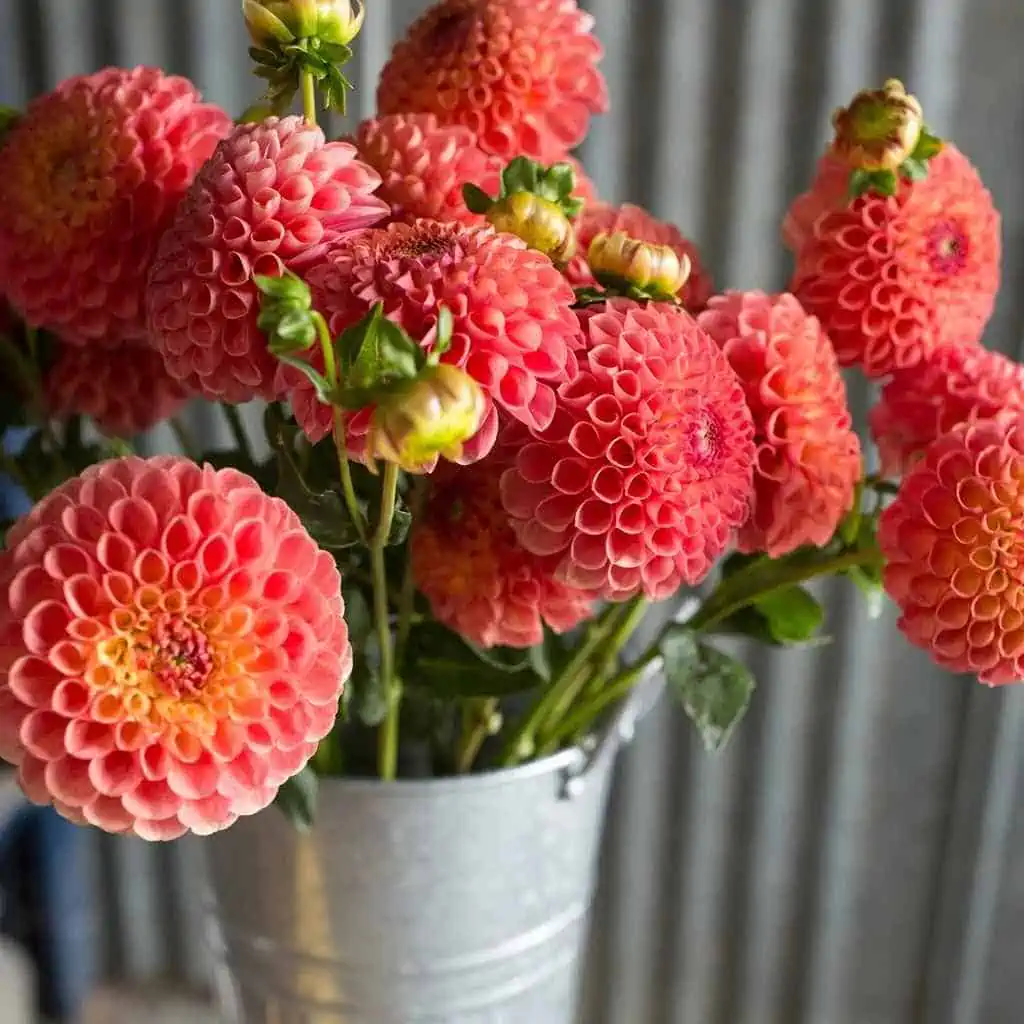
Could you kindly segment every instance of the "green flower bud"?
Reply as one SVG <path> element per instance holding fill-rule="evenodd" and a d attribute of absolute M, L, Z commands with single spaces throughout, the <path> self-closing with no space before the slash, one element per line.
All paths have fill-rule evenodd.
<path fill-rule="evenodd" d="M 460 368 L 444 363 L 428 367 L 414 380 L 396 387 L 374 410 L 367 436 L 367 456 L 371 466 L 378 459 L 393 463 L 409 473 L 422 473 L 430 470 L 439 455 L 454 461 L 462 455 L 463 446 L 480 428 L 486 409 L 483 393 L 478 383 Z"/>
<path fill-rule="evenodd" d="M 590 244 L 587 259 L 592 273 L 600 283 L 613 288 L 624 284 L 633 286 L 654 298 L 674 299 L 690 277 L 691 263 L 686 254 L 680 255 L 671 246 L 639 241 L 622 232 L 598 234 Z"/>
<path fill-rule="evenodd" d="M 264 0 L 260 3 L 255 0 L 243 0 L 242 5 L 243 16 L 251 38 L 257 47 L 273 48 L 277 45 L 294 42 L 297 36 L 292 15 L 292 4 L 286 0 Z"/>
<path fill-rule="evenodd" d="M 571 222 L 558 204 L 529 192 L 518 191 L 496 201 L 486 213 L 487 220 L 497 231 L 515 234 L 531 248 L 543 253 L 556 263 L 563 264 L 571 260 L 576 250 L 576 236 Z"/>

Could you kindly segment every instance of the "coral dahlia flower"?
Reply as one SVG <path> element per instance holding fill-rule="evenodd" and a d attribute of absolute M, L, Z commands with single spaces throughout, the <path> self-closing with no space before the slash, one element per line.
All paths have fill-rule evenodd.
<path fill-rule="evenodd" d="M 579 324 L 571 308 L 574 298 L 571 287 L 546 257 L 527 248 L 519 239 L 486 229 L 422 220 L 411 225 L 395 224 L 368 232 L 334 247 L 308 277 L 315 307 L 326 317 L 333 337 L 362 318 L 380 301 L 386 315 L 427 349 L 433 345 L 438 311 L 442 305 L 454 315 L 453 344 L 441 361 L 461 367 L 485 389 L 486 409 L 480 430 L 466 446 L 462 459 L 470 463 L 489 453 L 497 434 L 497 407 L 528 426 L 543 430 L 555 414 L 555 389 L 576 371 L 575 349 L 581 344 Z M 319 402 L 310 381 L 301 373 L 283 364 L 279 372 L 280 387 L 287 392 L 296 418 L 311 441 L 318 441 L 332 429 L 332 408 Z M 347 425 L 351 456 L 362 459 L 372 407 L 356 412 Z M 322 368 L 318 350 L 310 358 Z"/>
<path fill-rule="evenodd" d="M 472 466 L 439 473 L 432 480 L 431 496 L 424 517 L 414 525 L 410 551 L 415 582 L 430 602 L 435 618 L 471 642 L 483 647 L 495 646 L 528 647 L 542 642 L 545 623 L 557 632 L 565 632 L 590 616 L 594 596 L 559 582 L 554 574 L 559 559 L 530 553 L 519 544 L 501 504 L 500 479 L 508 459 L 491 457 Z"/>
<path fill-rule="evenodd" d="M 0 756 L 17 766 L 19 783 L 32 801 L 52 805 L 69 820 L 153 840 L 213 832 L 269 805 L 281 784 L 303 766 L 334 723 L 339 695 L 352 666 L 339 579 L 333 557 L 319 549 L 284 502 L 264 494 L 252 479 L 234 470 L 215 471 L 176 457 L 132 458 L 102 462 L 57 488 L 11 529 L 0 562 Z"/>
<path fill-rule="evenodd" d="M 716 344 L 684 310 L 674 306 L 614 300 L 579 313 L 588 347 L 578 377 L 561 387 L 554 422 L 518 451 L 514 467 L 502 476 L 502 498 L 521 544 L 536 555 L 558 557 L 557 577 L 568 585 L 617 601 L 639 593 L 658 600 L 702 579 L 750 513 L 754 456 L 754 426 L 741 383 Z"/>
<path fill-rule="evenodd" d="M 825 545 L 850 507 L 861 470 L 860 444 L 852 426 L 844 386 L 833 350 L 817 319 L 807 315 L 792 294 L 770 295 L 754 292 L 731 292 L 713 298 L 697 322 L 719 344 L 742 383 L 754 419 L 757 450 L 754 477 L 755 496 L 751 517 L 738 533 L 738 548 L 745 553 L 764 552 L 775 559 L 805 544 Z"/>
<path fill-rule="evenodd" d="M 498 158 L 487 154 L 477 146 L 473 133 L 461 125 L 442 125 L 433 113 L 399 114 L 366 120 L 359 126 L 354 140 L 361 158 L 378 172 L 383 182 L 376 195 L 390 204 L 393 218 L 406 221 L 425 218 L 480 226 L 486 223 L 485 218 L 468 210 L 463 200 L 462 186 L 467 183 L 475 184 L 489 194 L 497 192 L 503 166 Z"/>
<path fill-rule="evenodd" d="M 464 125 L 476 136 L 481 147 L 506 162 L 523 154 L 550 165 L 585 138 L 591 115 L 607 110 L 607 88 L 597 65 L 604 51 L 592 31 L 594 17 L 578 9 L 576 0 L 440 0 L 416 21 L 395 48 L 381 75 L 377 96 L 379 113 L 386 115 L 410 112 L 433 112 L 443 123 Z"/>
<path fill-rule="evenodd" d="M 712 293 L 711 275 L 702 264 L 697 249 L 674 225 L 658 220 L 642 208 L 628 203 L 618 207 L 604 203 L 597 202 L 585 206 L 576 223 L 578 254 L 566 270 L 567 276 L 575 287 L 592 286 L 597 283 L 586 262 L 586 255 L 591 243 L 597 235 L 621 232 L 639 241 L 672 246 L 682 263 L 683 256 L 690 261 L 690 275 L 680 294 L 684 304 L 691 313 L 697 313 L 705 307 Z"/>
<path fill-rule="evenodd" d="M 33 101 L 5 138 L 0 151 L 0 290 L 28 323 L 50 329 L 68 344 L 117 344 L 145 339 L 144 293 L 147 273 L 159 240 L 198 169 L 230 127 L 230 117 L 217 107 L 203 103 L 190 81 L 149 67 L 130 70 L 114 68 L 67 80 L 54 91 Z"/>
<path fill-rule="evenodd" d="M 911 642 L 928 651 L 938 664 L 954 671 L 975 674 L 981 682 L 996 685 L 1024 680 L 1024 417 L 1010 412 L 993 419 L 961 424 L 932 443 L 904 479 L 897 497 L 880 518 L 879 543 L 887 562 L 883 585 L 901 610 L 899 627 Z"/>
<path fill-rule="evenodd" d="M 812 189 L 793 203 L 782 233 L 797 257 L 791 289 L 809 313 L 817 316 L 830 337 L 842 366 L 858 365 L 872 379 L 915 366 L 941 345 L 977 343 L 991 314 L 1000 278 L 1000 219 L 989 194 L 967 158 L 948 142 L 929 162 L 927 177 L 913 182 L 900 177 L 896 196 L 884 196 L 870 190 L 851 201 L 847 195 L 850 168 L 833 156 L 822 158 Z"/>
<path fill-rule="evenodd" d="M 129 438 L 176 414 L 187 399 L 186 393 L 179 383 L 167 373 L 161 354 L 144 345 L 126 344 L 117 349 L 62 347 L 53 365 L 44 377 L 44 391 L 47 408 L 54 417 L 62 420 L 78 414 L 89 416 L 101 431 L 109 436 Z"/>
<path fill-rule="evenodd" d="M 257 326 L 259 303 L 253 275 L 279 276 L 286 268 L 300 273 L 335 242 L 386 217 L 390 207 L 373 193 L 381 182 L 376 172 L 356 158 L 356 148 L 347 142 L 326 142 L 321 130 L 294 116 L 236 126 L 200 172 L 162 241 L 150 275 L 147 304 L 153 343 L 163 354 L 169 372 L 191 391 L 209 399 L 237 403 L 257 397 L 275 399 L 274 377 L 278 362 L 267 352 L 266 339 Z"/>
<path fill-rule="evenodd" d="M 917 456 L 933 441 L 959 424 L 992 417 L 1005 410 L 1024 412 L 1024 367 L 1003 355 L 978 347 L 950 346 L 938 349 L 913 369 L 896 371 L 882 390 L 879 401 L 869 412 L 870 427 L 881 457 L 883 473 L 898 475 L 908 470 Z"/>

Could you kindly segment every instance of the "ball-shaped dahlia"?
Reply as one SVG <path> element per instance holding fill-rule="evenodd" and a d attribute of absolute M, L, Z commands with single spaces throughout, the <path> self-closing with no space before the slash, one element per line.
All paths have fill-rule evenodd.
<path fill-rule="evenodd" d="M 579 313 L 587 344 L 579 375 L 560 389 L 558 409 L 552 425 L 519 450 L 514 466 L 502 476 L 502 498 L 521 544 L 536 555 L 558 557 L 557 577 L 567 584 L 616 601 L 640 593 L 657 600 L 672 594 L 682 584 L 695 584 L 705 576 L 750 512 L 754 455 L 754 426 L 741 383 L 716 344 L 684 310 L 674 306 L 614 300 Z"/>
<path fill-rule="evenodd" d="M 861 473 L 860 444 L 852 427 L 845 389 L 832 348 L 817 319 L 807 315 L 792 294 L 770 295 L 756 291 L 732 292 L 712 298 L 706 311 L 699 316 L 698 323 L 721 347 L 744 387 L 747 404 L 753 414 L 757 452 L 754 475 L 754 499 L 751 517 L 738 533 L 738 548 L 745 553 L 764 552 L 775 559 L 805 544 L 823 545 L 829 541 L 853 500 L 854 490 Z"/>
<path fill-rule="evenodd" d="M 424 218 L 474 225 L 485 224 L 484 217 L 469 211 L 463 200 L 462 186 L 467 183 L 475 184 L 491 195 L 499 190 L 502 161 L 478 148 L 473 133 L 461 125 L 442 125 L 432 113 L 398 114 L 366 120 L 359 126 L 354 140 L 361 158 L 381 175 L 382 183 L 376 195 L 390 204 L 394 219 L 409 221 Z"/>
<path fill-rule="evenodd" d="M 810 192 L 796 201 L 784 227 L 784 236 L 796 254 L 796 268 L 790 288 L 808 311 L 819 318 L 831 338 L 841 365 L 858 365 L 873 379 L 917 364 L 940 345 L 977 343 L 992 311 L 1000 277 L 1000 219 L 990 196 L 968 159 L 949 143 L 929 162 L 927 177 L 913 182 L 901 177 L 894 197 L 869 191 L 850 201 L 848 195 L 849 168 L 830 155 L 823 158 Z"/>
<path fill-rule="evenodd" d="M 592 30 L 594 17 L 578 9 L 576 0 L 440 0 L 416 21 L 395 48 L 381 75 L 377 96 L 379 112 L 384 115 L 409 112 L 433 112 L 445 124 L 461 124 L 472 131 L 483 149 L 507 162 L 520 154 L 551 164 L 581 142 L 587 133 L 591 114 L 605 112 L 608 103 L 606 85 L 596 65 L 604 53 Z"/>
<path fill-rule="evenodd" d="M 44 396 L 48 410 L 55 418 L 64 419 L 79 414 L 89 416 L 101 431 L 109 436 L 129 438 L 176 414 L 188 397 L 179 383 L 167 373 L 159 353 L 144 345 L 126 344 L 115 350 L 63 346 L 44 380 Z"/>
<path fill-rule="evenodd" d="M 34 101 L 8 134 L 0 151 L 0 291 L 31 325 L 47 327 L 70 344 L 115 344 L 145 339 L 144 294 L 147 274 L 158 242 L 197 171 L 230 127 L 230 117 L 218 108 L 203 103 L 189 80 L 142 67 L 131 70 L 113 68 L 68 80 L 52 92 Z"/>
<path fill-rule="evenodd" d="M 869 413 L 870 427 L 881 457 L 882 469 L 886 475 L 898 475 L 906 471 L 929 444 L 959 424 L 993 417 L 1003 410 L 1024 412 L 1024 367 L 1003 355 L 981 348 L 948 345 L 940 348 L 912 369 L 896 371 L 883 388 L 878 402 Z"/>
<path fill-rule="evenodd" d="M 572 289 L 548 258 L 527 248 L 518 238 L 486 229 L 422 220 L 410 225 L 398 223 L 366 232 L 335 247 L 307 276 L 315 307 L 327 318 L 333 337 L 363 317 L 379 302 L 386 314 L 427 350 L 433 345 L 439 308 L 446 307 L 453 315 L 452 345 L 441 361 L 461 367 L 485 389 L 486 409 L 480 430 L 464 449 L 464 461 L 473 462 L 490 452 L 497 434 L 497 406 L 531 428 L 543 429 L 551 423 L 556 404 L 555 389 L 576 371 L 575 349 L 581 344 L 578 322 L 571 308 L 574 298 Z M 278 380 L 288 395 L 297 420 L 311 441 L 318 441 L 332 429 L 332 408 L 319 402 L 311 382 L 301 373 L 282 364 Z M 357 412 L 348 423 L 348 447 L 353 457 L 362 459 L 372 407 Z M 318 350 L 310 358 L 322 369 Z"/>
<path fill-rule="evenodd" d="M 519 544 L 501 504 L 500 479 L 510 460 L 492 457 L 472 466 L 435 475 L 425 516 L 414 525 L 410 552 L 412 571 L 417 585 L 430 602 L 435 618 L 471 642 L 486 648 L 493 646 L 528 647 L 542 642 L 544 624 L 561 633 L 572 628 L 591 615 L 593 595 L 558 582 L 554 574 L 559 559 L 530 553 Z"/>
<path fill-rule="evenodd" d="M 237 126 L 202 169 L 161 242 L 149 279 L 147 305 L 153 342 L 162 353 L 169 372 L 190 390 L 209 399 L 237 403 L 257 397 L 273 399 L 277 362 L 267 350 L 266 339 L 257 326 L 259 295 L 252 277 L 256 274 L 278 276 L 286 269 L 302 272 L 333 243 L 384 218 L 390 208 L 373 193 L 380 183 L 378 174 L 356 157 L 356 148 L 347 142 L 326 142 L 322 130 L 295 116 Z"/>
<path fill-rule="evenodd" d="M 685 257 L 690 261 L 690 275 L 680 294 L 684 304 L 691 313 L 697 313 L 705 307 L 712 293 L 712 283 L 709 271 L 702 265 L 697 249 L 674 225 L 658 220 L 642 208 L 628 203 L 618 207 L 604 203 L 597 202 L 585 206 L 576 224 L 578 246 L 577 255 L 566 270 L 567 276 L 575 287 L 592 286 L 597 283 L 586 262 L 587 249 L 597 235 L 621 232 L 639 241 L 671 246 L 680 258 Z"/>
<path fill-rule="evenodd" d="M 1024 680 L 1024 416 L 1010 412 L 993 419 L 961 424 L 932 443 L 904 479 L 897 497 L 880 518 L 879 543 L 886 562 L 884 586 L 901 611 L 899 627 L 910 641 L 928 651 L 937 663 L 954 671 L 973 673 L 983 682 L 994 685 Z"/>
<path fill-rule="evenodd" d="M 338 574 L 333 558 L 319 549 L 283 501 L 266 496 L 252 479 L 234 470 L 215 471 L 176 457 L 131 458 L 97 464 L 51 493 L 10 531 L 0 562 L 0 756 L 16 765 L 21 786 L 32 801 L 52 805 L 70 820 L 149 839 L 172 839 L 188 831 L 209 834 L 269 805 L 282 782 L 301 769 L 335 721 L 338 699 L 352 664 Z"/>

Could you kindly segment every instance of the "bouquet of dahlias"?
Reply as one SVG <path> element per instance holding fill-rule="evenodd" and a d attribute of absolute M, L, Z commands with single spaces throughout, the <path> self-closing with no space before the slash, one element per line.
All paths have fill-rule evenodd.
<path fill-rule="evenodd" d="M 711 749 L 724 743 L 751 700 L 754 678 L 719 642 L 734 635 L 776 645 L 819 643 L 824 614 L 808 583 L 842 574 L 875 602 L 884 588 L 902 609 L 901 629 L 945 666 L 995 684 L 1021 678 L 1024 655 L 1024 369 L 978 346 L 999 278 L 999 216 L 969 161 L 925 126 L 920 105 L 896 80 L 860 94 L 834 117 L 835 138 L 782 228 L 797 263 L 789 294 L 714 292 L 694 244 L 640 207 L 602 202 L 571 153 L 607 102 L 591 20 L 572 0 L 442 0 L 412 26 L 380 76 L 377 115 L 344 140 L 328 141 L 317 124 L 318 107 L 343 109 L 349 84 L 342 73 L 364 16 L 353 0 L 247 0 L 241 5 L 267 95 L 235 123 L 184 80 L 151 68 L 111 69 L 70 80 L 0 122 L 0 288 L 5 424 L 30 426 L 28 442 L 2 466 L 37 504 L 7 532 L 0 564 L 0 755 L 16 766 L 24 793 L 74 821 L 154 840 L 219 830 L 275 801 L 308 823 L 318 775 L 443 775 L 507 767 L 588 741 L 598 723 L 649 672 L 660 671 Z M 870 421 L 881 456 L 881 472 L 865 475 L 839 367 L 887 379 Z M 237 446 L 204 452 L 177 417 L 189 397 L 220 404 Z M 138 458 L 130 439 L 168 420 L 182 454 Z M 265 445 L 252 443 L 236 405 L 262 400 Z M 648 647 L 625 647 L 655 601 Z"/>

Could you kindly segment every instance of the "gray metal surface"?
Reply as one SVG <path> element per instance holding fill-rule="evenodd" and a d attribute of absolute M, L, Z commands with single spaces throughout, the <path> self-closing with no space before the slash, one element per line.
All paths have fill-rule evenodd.
<path fill-rule="evenodd" d="M 723 758 L 703 756 L 680 717 L 667 712 L 652 718 L 625 762 L 613 796 L 586 1024 L 1018 1024 L 1024 999 L 1024 822 L 1020 762 L 1024 692 L 991 692 L 941 673 L 901 643 L 890 616 L 870 624 L 851 594 L 833 592 L 828 623 L 836 645 L 816 653 L 757 654 L 760 687 L 752 717 Z M 1004 0 L 594 0 L 615 108 L 597 123 L 583 156 L 605 196 L 642 202 L 699 240 L 720 285 L 781 287 L 789 269 L 776 232 L 784 206 L 808 178 L 832 108 L 865 81 L 901 75 L 924 101 L 934 128 L 957 139 L 979 166 L 1004 215 L 1006 283 L 986 342 L 1019 355 L 1024 325 L 1024 148 L 1024 4 Z M 0 0 L 0 102 L 17 102 L 65 74 L 93 69 L 105 61 L 154 61 L 194 77 L 214 100 L 240 111 L 253 94 L 233 0 Z M 185 842 L 171 852 L 103 840 L 98 859 L 110 896 L 110 970 L 137 976 L 164 974 L 203 979 L 195 850 Z M 358 74 L 357 118 L 371 109 L 373 80 L 390 40 L 425 3 L 372 0 Z"/>
<path fill-rule="evenodd" d="M 398 782 L 331 780 L 321 784 L 317 827 L 303 836 L 277 812 L 249 818 L 204 844 L 210 867 L 212 946 L 224 969 L 216 974 L 222 1005 L 233 1024 L 573 1024 L 602 823 L 616 742 L 588 764 L 574 751 L 522 768 L 461 779 Z"/>

